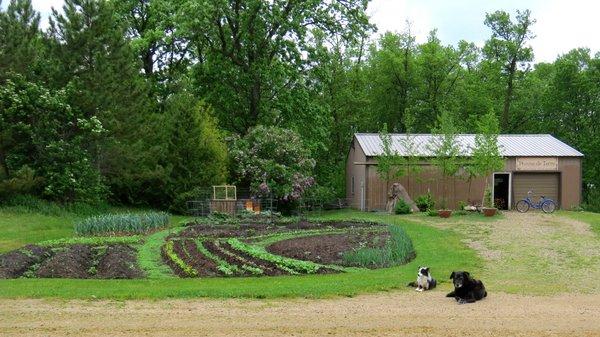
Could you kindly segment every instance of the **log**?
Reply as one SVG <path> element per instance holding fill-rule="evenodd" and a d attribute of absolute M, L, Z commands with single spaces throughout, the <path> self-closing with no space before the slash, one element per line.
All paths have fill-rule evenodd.
<path fill-rule="evenodd" d="M 399 183 L 394 183 L 390 188 L 388 195 L 388 201 L 386 206 L 386 210 L 390 213 L 393 213 L 397 202 L 400 199 L 404 200 L 411 208 L 412 212 L 418 212 L 419 210 L 416 204 L 411 198 L 405 188 Z"/>

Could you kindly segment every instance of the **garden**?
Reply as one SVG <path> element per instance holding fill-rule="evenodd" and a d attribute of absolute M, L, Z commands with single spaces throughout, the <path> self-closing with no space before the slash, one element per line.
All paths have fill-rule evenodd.
<path fill-rule="evenodd" d="M 250 214 L 236 217 L 217 213 L 205 218 L 198 218 L 174 228 L 166 228 L 170 217 L 164 213 L 143 213 L 94 216 L 83 220 L 74 225 L 75 238 L 51 240 L 25 246 L 0 255 L 0 278 L 26 278 L 117 279 L 178 277 L 187 278 L 297 275 L 342 273 L 359 269 L 370 269 L 390 267 L 407 263 L 416 256 L 412 241 L 402 228 L 366 221 L 309 221 L 295 217 L 265 216 Z"/>

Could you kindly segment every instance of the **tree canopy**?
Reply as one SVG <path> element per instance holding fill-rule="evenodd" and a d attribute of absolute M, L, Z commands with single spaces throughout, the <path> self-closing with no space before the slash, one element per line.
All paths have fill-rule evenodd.
<path fill-rule="evenodd" d="M 141 205 L 182 210 L 183 201 L 196 189 L 224 182 L 235 182 L 256 189 L 264 182 L 281 197 L 294 195 L 293 172 L 301 179 L 311 177 L 322 194 L 341 197 L 345 195 L 344 170 L 348 147 L 354 132 L 378 132 L 385 124 L 390 132 L 427 133 L 476 133 L 492 115 L 499 121 L 498 133 L 551 133 L 585 153 L 583 168 L 584 198 L 590 209 L 600 209 L 600 146 L 599 139 L 600 55 L 594 55 L 583 45 L 548 63 L 535 63 L 531 44 L 536 15 L 525 9 L 514 13 L 498 10 L 480 19 L 489 29 L 489 37 L 482 48 L 470 41 L 444 45 L 435 29 L 419 44 L 408 24 L 404 32 L 377 32 L 367 16 L 368 0 L 216 0 L 123 0 L 65 0 L 63 8 L 52 12 L 48 28 L 40 28 L 41 17 L 29 0 L 10 0 L 0 13 L 0 187 L 61 202 L 82 201 Z M 265 161 L 274 164 L 249 173 L 239 167 Z M 258 154 L 249 152 L 260 146 L 271 148 L 277 139 L 280 149 Z M 285 166 L 285 180 L 272 171 L 280 164 Z M 452 120 L 452 132 L 442 130 L 443 121 Z M 295 158 L 281 157 L 280 150 Z"/>

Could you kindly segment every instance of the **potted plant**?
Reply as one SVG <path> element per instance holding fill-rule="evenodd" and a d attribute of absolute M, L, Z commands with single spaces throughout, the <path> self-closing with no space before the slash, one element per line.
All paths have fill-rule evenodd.
<path fill-rule="evenodd" d="M 458 158 L 460 154 L 460 146 L 457 140 L 457 130 L 452 115 L 447 111 L 443 111 L 438 118 L 436 127 L 432 130 L 434 135 L 431 142 L 428 146 L 434 156 L 432 160 L 433 164 L 438 168 L 444 179 L 443 186 L 443 194 L 438 215 L 443 218 L 447 218 L 451 216 L 452 210 L 447 208 L 447 201 L 449 178 L 454 177 L 458 171 Z"/>
<path fill-rule="evenodd" d="M 497 143 L 499 128 L 497 117 L 493 111 L 490 111 L 477 122 L 477 133 L 475 137 L 475 146 L 472 150 L 472 163 L 474 171 L 477 175 L 485 177 L 485 182 L 482 201 L 482 211 L 485 216 L 492 216 L 496 214 L 497 210 L 494 206 L 491 184 L 494 181 L 489 177 L 496 171 L 504 168 L 504 161 L 500 154 Z"/>

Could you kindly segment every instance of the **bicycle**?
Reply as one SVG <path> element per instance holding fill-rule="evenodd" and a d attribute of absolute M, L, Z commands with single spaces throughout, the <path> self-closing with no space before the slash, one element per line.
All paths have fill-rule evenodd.
<path fill-rule="evenodd" d="M 516 207 L 517 211 L 521 213 L 527 212 L 530 208 L 537 209 L 541 209 L 545 213 L 553 213 L 556 208 L 556 203 L 551 199 L 541 196 L 540 200 L 536 204 L 532 199 L 532 191 L 528 191 L 526 198 L 521 200 L 517 202 Z"/>

